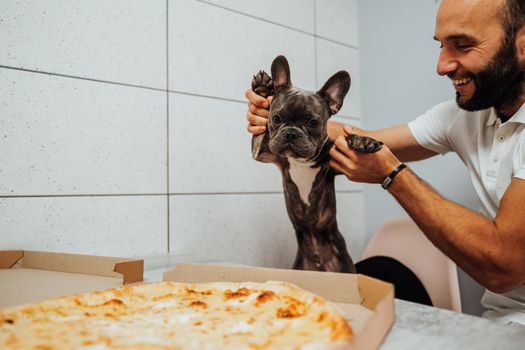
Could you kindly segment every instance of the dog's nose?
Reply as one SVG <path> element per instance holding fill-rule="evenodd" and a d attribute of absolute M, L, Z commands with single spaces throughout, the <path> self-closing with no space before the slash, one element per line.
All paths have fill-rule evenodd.
<path fill-rule="evenodd" d="M 288 142 L 294 142 L 297 138 L 297 133 L 294 131 L 288 131 L 285 135 L 285 140 Z"/>
<path fill-rule="evenodd" d="M 286 141 L 290 142 L 294 142 L 297 137 L 297 134 L 296 134 L 292 132 L 288 132 L 288 134 L 287 132 L 285 136 L 284 134 L 284 139 L 285 137 Z"/>

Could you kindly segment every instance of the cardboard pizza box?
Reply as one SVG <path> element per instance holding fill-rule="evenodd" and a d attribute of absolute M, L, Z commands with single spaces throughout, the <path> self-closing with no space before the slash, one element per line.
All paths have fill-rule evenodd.
<path fill-rule="evenodd" d="M 164 273 L 163 280 L 188 283 L 215 282 L 252 282 L 283 281 L 295 284 L 304 289 L 317 294 L 334 303 L 343 311 L 354 331 L 353 349 L 377 349 L 389 331 L 395 319 L 394 310 L 394 285 L 364 275 L 323 272 L 304 271 L 253 267 L 209 264 L 178 263 L 175 268 Z"/>
<path fill-rule="evenodd" d="M 23 250 L 5 250 L 0 252 L 0 308 L 40 301 L 61 296 L 117 287 L 130 283 L 139 282 L 143 280 L 143 260 L 74 254 L 43 252 Z"/>

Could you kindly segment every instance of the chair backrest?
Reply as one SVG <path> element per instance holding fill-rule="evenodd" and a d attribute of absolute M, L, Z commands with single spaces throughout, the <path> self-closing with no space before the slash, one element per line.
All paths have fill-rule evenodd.
<path fill-rule="evenodd" d="M 425 236 L 415 223 L 409 218 L 400 218 L 388 221 L 378 229 L 369 242 L 361 258 L 363 259 L 374 256 L 386 256 L 396 259 L 410 269 L 420 280 L 426 289 L 434 306 L 454 311 L 461 312 L 461 305 L 457 269 L 455 263 L 437 249 Z"/>

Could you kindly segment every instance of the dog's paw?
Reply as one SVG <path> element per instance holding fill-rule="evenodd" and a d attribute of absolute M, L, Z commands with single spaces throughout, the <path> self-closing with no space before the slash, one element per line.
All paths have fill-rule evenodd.
<path fill-rule="evenodd" d="M 254 92 L 261 96 L 266 97 L 273 95 L 273 83 L 272 79 L 265 71 L 261 70 L 258 74 L 254 75 L 251 83 L 252 89 Z"/>
<path fill-rule="evenodd" d="M 382 149 L 383 143 L 372 138 L 364 136 L 360 136 L 355 134 L 351 134 L 346 137 L 348 146 L 353 149 L 359 152 L 364 153 L 374 153 Z"/>

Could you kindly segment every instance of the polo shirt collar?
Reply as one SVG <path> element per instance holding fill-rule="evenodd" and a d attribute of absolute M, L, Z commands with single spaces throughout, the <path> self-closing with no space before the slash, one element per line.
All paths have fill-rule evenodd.
<path fill-rule="evenodd" d="M 507 122 L 511 122 L 525 124 L 525 103 L 523 104 L 522 104 L 520 108 Z M 486 126 L 490 126 L 494 125 L 497 119 L 498 119 L 497 114 L 494 108 L 492 106 L 489 118 L 486 124 Z"/>
<path fill-rule="evenodd" d="M 509 121 L 519 123 L 525 124 L 525 103 L 523 104 L 522 104 L 520 108 L 515 114 L 512 118 L 509 119 Z"/>
<path fill-rule="evenodd" d="M 497 118 L 497 114 L 494 108 L 492 107 L 490 110 L 490 115 L 488 120 L 486 124 L 487 127 L 493 126 L 495 123 L 498 117 Z"/>

